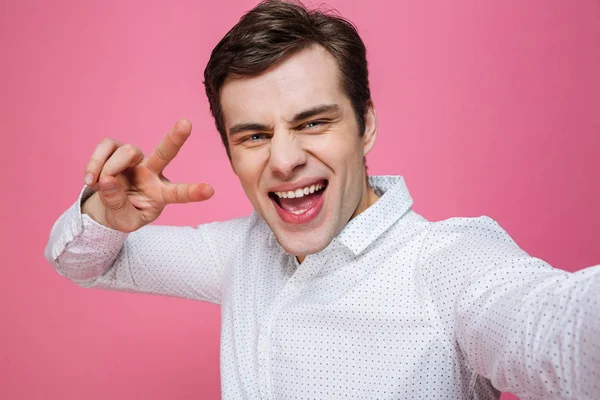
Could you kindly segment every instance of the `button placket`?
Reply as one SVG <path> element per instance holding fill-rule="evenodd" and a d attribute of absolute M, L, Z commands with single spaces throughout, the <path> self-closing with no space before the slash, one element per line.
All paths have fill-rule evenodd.
<path fill-rule="evenodd" d="M 270 349 L 270 337 L 272 333 L 272 327 L 276 317 L 286 303 L 291 300 L 298 290 L 296 281 L 298 270 L 296 270 L 294 274 L 290 277 L 272 305 L 269 313 L 259 331 L 258 344 L 258 363 L 259 387 L 262 399 L 272 399 L 271 380 Z"/>
<path fill-rule="evenodd" d="M 270 345 L 270 339 L 275 318 L 285 305 L 301 292 L 302 285 L 300 280 L 302 276 L 306 275 L 307 268 L 310 268 L 312 263 L 306 262 L 299 266 L 288 280 L 283 289 L 274 302 L 268 316 L 259 332 L 258 345 L 258 364 L 259 386 L 262 399 L 272 399 L 271 380 Z M 292 258 L 289 262 L 294 262 Z"/>
<path fill-rule="evenodd" d="M 258 363 L 259 385 L 260 392 L 263 399 L 271 399 L 271 394 L 269 382 L 270 369 L 269 362 L 269 340 L 268 342 L 270 327 L 270 320 L 263 329 L 260 329 L 258 343 Z"/>
<path fill-rule="evenodd" d="M 303 263 L 298 265 L 295 271 L 286 283 L 282 291 L 274 302 L 270 312 L 263 326 L 259 331 L 258 348 L 259 386 L 262 399 L 269 399 L 273 398 L 271 384 L 271 361 L 270 357 L 271 347 L 270 338 L 272 333 L 272 329 L 276 317 L 286 304 L 293 300 L 302 290 L 306 286 L 306 282 L 312 277 L 317 274 L 330 256 L 331 248 L 325 251 L 307 258 Z M 294 262 L 294 258 L 290 258 L 290 262 Z"/>

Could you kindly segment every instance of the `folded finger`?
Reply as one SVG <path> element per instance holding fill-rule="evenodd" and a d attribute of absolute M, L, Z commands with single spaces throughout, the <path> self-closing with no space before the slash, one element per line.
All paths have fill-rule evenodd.
<path fill-rule="evenodd" d="M 105 163 L 101 171 L 100 176 L 115 176 L 128 168 L 136 165 L 144 159 L 144 156 L 141 150 L 133 145 L 126 144 L 119 147 L 110 157 Z"/>
<path fill-rule="evenodd" d="M 97 182 L 103 167 L 106 162 L 117 149 L 122 145 L 119 141 L 109 138 L 105 138 L 97 145 L 84 170 L 84 182 L 89 186 L 93 186 Z"/>

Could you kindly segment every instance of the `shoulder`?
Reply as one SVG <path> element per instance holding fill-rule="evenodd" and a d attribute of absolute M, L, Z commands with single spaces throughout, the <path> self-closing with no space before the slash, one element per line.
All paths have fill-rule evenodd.
<path fill-rule="evenodd" d="M 266 224 L 256 212 L 254 212 L 248 216 L 236 218 L 224 221 L 220 221 L 201 224 L 196 227 L 197 231 L 208 239 L 211 239 L 221 244 L 235 245 L 239 245 L 250 239 L 254 241 L 262 237 L 268 239 L 270 234 L 270 230 Z"/>
<path fill-rule="evenodd" d="M 444 260 L 449 261 L 460 262 L 464 267 L 466 263 L 475 263 L 479 264 L 509 257 L 517 257 L 526 254 L 502 227 L 498 222 L 487 216 L 478 217 L 457 217 L 430 223 L 429 230 L 425 238 L 420 256 L 422 263 L 438 263 Z"/>
<path fill-rule="evenodd" d="M 475 244 L 489 242 L 505 243 L 511 245 L 515 243 L 510 236 L 500 225 L 497 221 L 487 216 L 481 216 L 479 217 L 457 217 L 435 222 L 430 222 L 429 232 L 426 239 L 427 245 L 432 247 L 437 246 L 445 247 L 455 245 Z"/>

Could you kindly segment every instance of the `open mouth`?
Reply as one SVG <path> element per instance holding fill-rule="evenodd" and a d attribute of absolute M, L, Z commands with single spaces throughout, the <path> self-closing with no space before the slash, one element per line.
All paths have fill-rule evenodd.
<path fill-rule="evenodd" d="M 322 205 L 322 198 L 324 193 L 327 188 L 328 180 L 323 180 L 311 185 L 293 190 L 280 192 L 269 192 L 269 196 L 277 206 L 279 212 L 293 216 L 299 217 L 306 214 L 309 214 L 309 211 L 314 211 Z"/>

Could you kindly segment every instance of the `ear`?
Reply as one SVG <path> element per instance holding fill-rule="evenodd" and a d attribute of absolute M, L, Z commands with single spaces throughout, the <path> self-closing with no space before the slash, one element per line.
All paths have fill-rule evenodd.
<path fill-rule="evenodd" d="M 235 167 L 234 166 L 233 162 L 232 162 L 230 158 L 230 165 L 232 170 L 235 175 L 239 177 L 239 176 Z"/>
<path fill-rule="evenodd" d="M 362 137 L 363 147 L 363 156 L 365 156 L 370 152 L 374 145 L 376 140 L 377 134 L 377 121 L 376 112 L 373 101 L 369 100 L 367 104 L 367 107 L 365 115 L 365 128 L 364 133 Z"/>
<path fill-rule="evenodd" d="M 231 154 L 229 149 L 226 150 L 230 166 L 232 170 L 236 176 L 238 175 L 235 167 L 234 164 Z"/>

